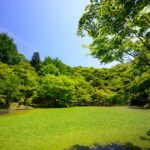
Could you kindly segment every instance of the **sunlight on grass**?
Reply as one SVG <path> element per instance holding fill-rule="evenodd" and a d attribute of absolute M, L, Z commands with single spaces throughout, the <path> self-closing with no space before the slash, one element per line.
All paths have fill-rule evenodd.
<path fill-rule="evenodd" d="M 133 109 L 122 107 L 109 107 L 111 108 L 103 107 L 77 107 L 73 108 L 51 109 L 35 109 L 33 110 L 16 112 L 11 114 L 1 115 L 0 118 L 0 150 L 8 150 L 33 149 L 40 150 L 44 149 L 57 150 L 62 150 L 70 147 L 77 144 L 86 145 L 91 145 L 95 143 L 101 144 L 118 143 L 116 142 L 123 144 L 129 142 L 141 147 L 146 148 L 150 147 L 150 142 L 147 140 L 141 140 L 140 137 L 142 136 L 146 136 L 146 134 L 150 128 L 150 110 Z"/>

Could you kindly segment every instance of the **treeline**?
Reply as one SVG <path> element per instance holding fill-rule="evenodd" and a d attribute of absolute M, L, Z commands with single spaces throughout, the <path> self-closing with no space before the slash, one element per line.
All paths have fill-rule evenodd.
<path fill-rule="evenodd" d="M 123 105 L 134 105 L 143 106 L 150 103 L 150 68 L 147 66 L 141 68 L 137 67 L 137 65 L 133 63 L 120 64 L 116 66 L 109 69 L 103 68 L 99 68 L 99 69 L 91 67 L 71 67 L 65 64 L 57 58 L 46 57 L 42 62 L 40 59 L 40 54 L 37 52 L 34 53 L 30 61 L 26 59 L 23 55 L 19 53 L 16 46 L 11 38 L 4 33 L 0 34 L 0 108 L 4 108 L 9 109 L 11 103 L 14 102 L 18 103 L 18 105 L 24 105 L 38 107 L 59 107 L 82 106 L 100 106 Z"/>

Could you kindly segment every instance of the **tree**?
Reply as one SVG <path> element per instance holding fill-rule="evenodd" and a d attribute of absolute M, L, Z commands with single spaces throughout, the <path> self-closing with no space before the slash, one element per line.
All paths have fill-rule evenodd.
<path fill-rule="evenodd" d="M 42 67 L 40 69 L 40 75 L 53 74 L 57 76 L 59 75 L 59 70 L 55 65 L 51 64 L 46 64 L 48 65 L 42 65 Z"/>
<path fill-rule="evenodd" d="M 92 38 L 92 43 L 88 47 L 91 51 L 91 55 L 97 58 L 103 63 L 108 63 L 114 61 L 114 60 L 121 61 L 125 60 L 126 57 L 133 61 L 133 57 L 138 64 L 149 65 L 150 67 L 150 8 L 150 0 L 91 0 L 89 5 L 86 6 L 85 11 L 81 18 L 79 22 L 78 31 L 78 36 L 83 36 L 86 34 Z"/>
<path fill-rule="evenodd" d="M 47 101 L 41 103 L 45 103 L 46 106 L 53 107 L 62 107 L 70 106 L 71 104 L 72 97 L 75 89 L 74 86 L 74 82 L 70 77 L 62 75 L 58 76 L 54 76 L 54 75 L 47 74 L 47 75 L 41 78 L 41 83 L 39 96 L 40 94 L 41 98 L 42 99 Z"/>
<path fill-rule="evenodd" d="M 86 79 L 79 75 L 77 76 L 72 77 L 72 79 L 73 79 L 75 83 L 75 88 L 74 99 L 73 103 L 74 101 L 74 105 L 85 106 L 90 104 L 91 100 L 91 96 L 93 92 L 93 88 L 90 84 L 90 83 L 85 80 Z"/>
<path fill-rule="evenodd" d="M 53 59 L 51 57 L 47 56 L 47 58 L 46 56 L 43 62 L 43 65 L 53 64 Z"/>
<path fill-rule="evenodd" d="M 40 57 L 39 52 L 34 52 L 31 60 L 31 64 L 36 70 L 37 71 L 41 70 L 40 69 Z"/>
<path fill-rule="evenodd" d="M 24 56 L 18 52 L 17 47 L 14 42 L 12 38 L 10 38 L 7 34 L 3 33 L 1 33 L 0 36 L 0 61 L 4 63 L 6 63 L 10 65 L 18 64 L 19 62 L 24 61 L 26 60 Z"/>
<path fill-rule="evenodd" d="M 131 86 L 130 97 L 130 105 L 135 105 L 142 106 L 148 104 L 150 105 L 150 70 L 149 70 L 147 71 L 146 71 L 139 76 L 135 76 L 135 78 L 133 82 L 133 85 Z"/>
<path fill-rule="evenodd" d="M 10 105 L 10 104 L 14 98 L 17 98 L 19 94 L 20 86 L 20 81 L 18 77 L 18 76 L 15 75 L 12 68 L 11 68 L 6 64 L 0 63 L 0 97 L 1 101 L 3 98 L 4 105 L 6 109 L 9 109 Z"/>
<path fill-rule="evenodd" d="M 38 91 L 39 85 L 38 81 L 39 79 L 34 67 L 31 66 L 29 62 L 21 62 L 20 64 L 16 65 L 13 66 L 14 72 L 19 78 L 21 83 L 20 90 L 20 96 L 18 97 L 19 103 L 23 103 L 23 104 L 27 105 L 31 104 L 33 100 L 35 100 L 38 96 Z"/>
<path fill-rule="evenodd" d="M 66 75 L 70 74 L 72 70 L 73 69 L 69 66 L 68 66 L 62 62 L 59 58 L 54 58 L 53 60 L 53 64 L 58 68 L 60 73 Z"/>
<path fill-rule="evenodd" d="M 107 106 L 112 105 L 112 99 L 115 94 L 115 93 L 107 89 L 103 90 L 105 89 L 101 89 L 99 90 L 95 90 L 97 91 L 93 92 L 92 96 L 91 96 L 93 100 L 92 103 L 93 105 L 100 106 Z"/>

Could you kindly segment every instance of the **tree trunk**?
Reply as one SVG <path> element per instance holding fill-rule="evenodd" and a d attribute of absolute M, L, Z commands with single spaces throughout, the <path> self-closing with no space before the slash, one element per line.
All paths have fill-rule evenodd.
<path fill-rule="evenodd" d="M 11 97 L 8 95 L 7 94 L 6 99 L 5 107 L 8 111 L 9 110 L 11 101 Z"/>

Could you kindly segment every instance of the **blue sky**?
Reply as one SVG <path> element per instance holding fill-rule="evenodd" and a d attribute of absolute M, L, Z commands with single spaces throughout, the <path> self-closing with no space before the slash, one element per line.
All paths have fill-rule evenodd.
<path fill-rule="evenodd" d="M 87 55 L 90 50 L 82 48 L 82 44 L 88 43 L 90 39 L 86 38 L 79 38 L 76 34 L 79 19 L 83 13 L 85 7 L 89 0 L 63 0 L 58 1 L 54 0 L 0 0 L 0 32 L 5 32 L 13 38 L 18 47 L 18 50 L 22 53 L 29 59 L 30 59 L 34 51 L 38 51 L 40 54 L 42 60 L 47 56 L 53 57 L 57 57 L 67 64 L 71 66 L 84 66 L 91 67 L 89 66 L 100 67 L 109 67 L 113 65 L 113 64 L 104 65 L 100 65 L 99 61 Z"/>

